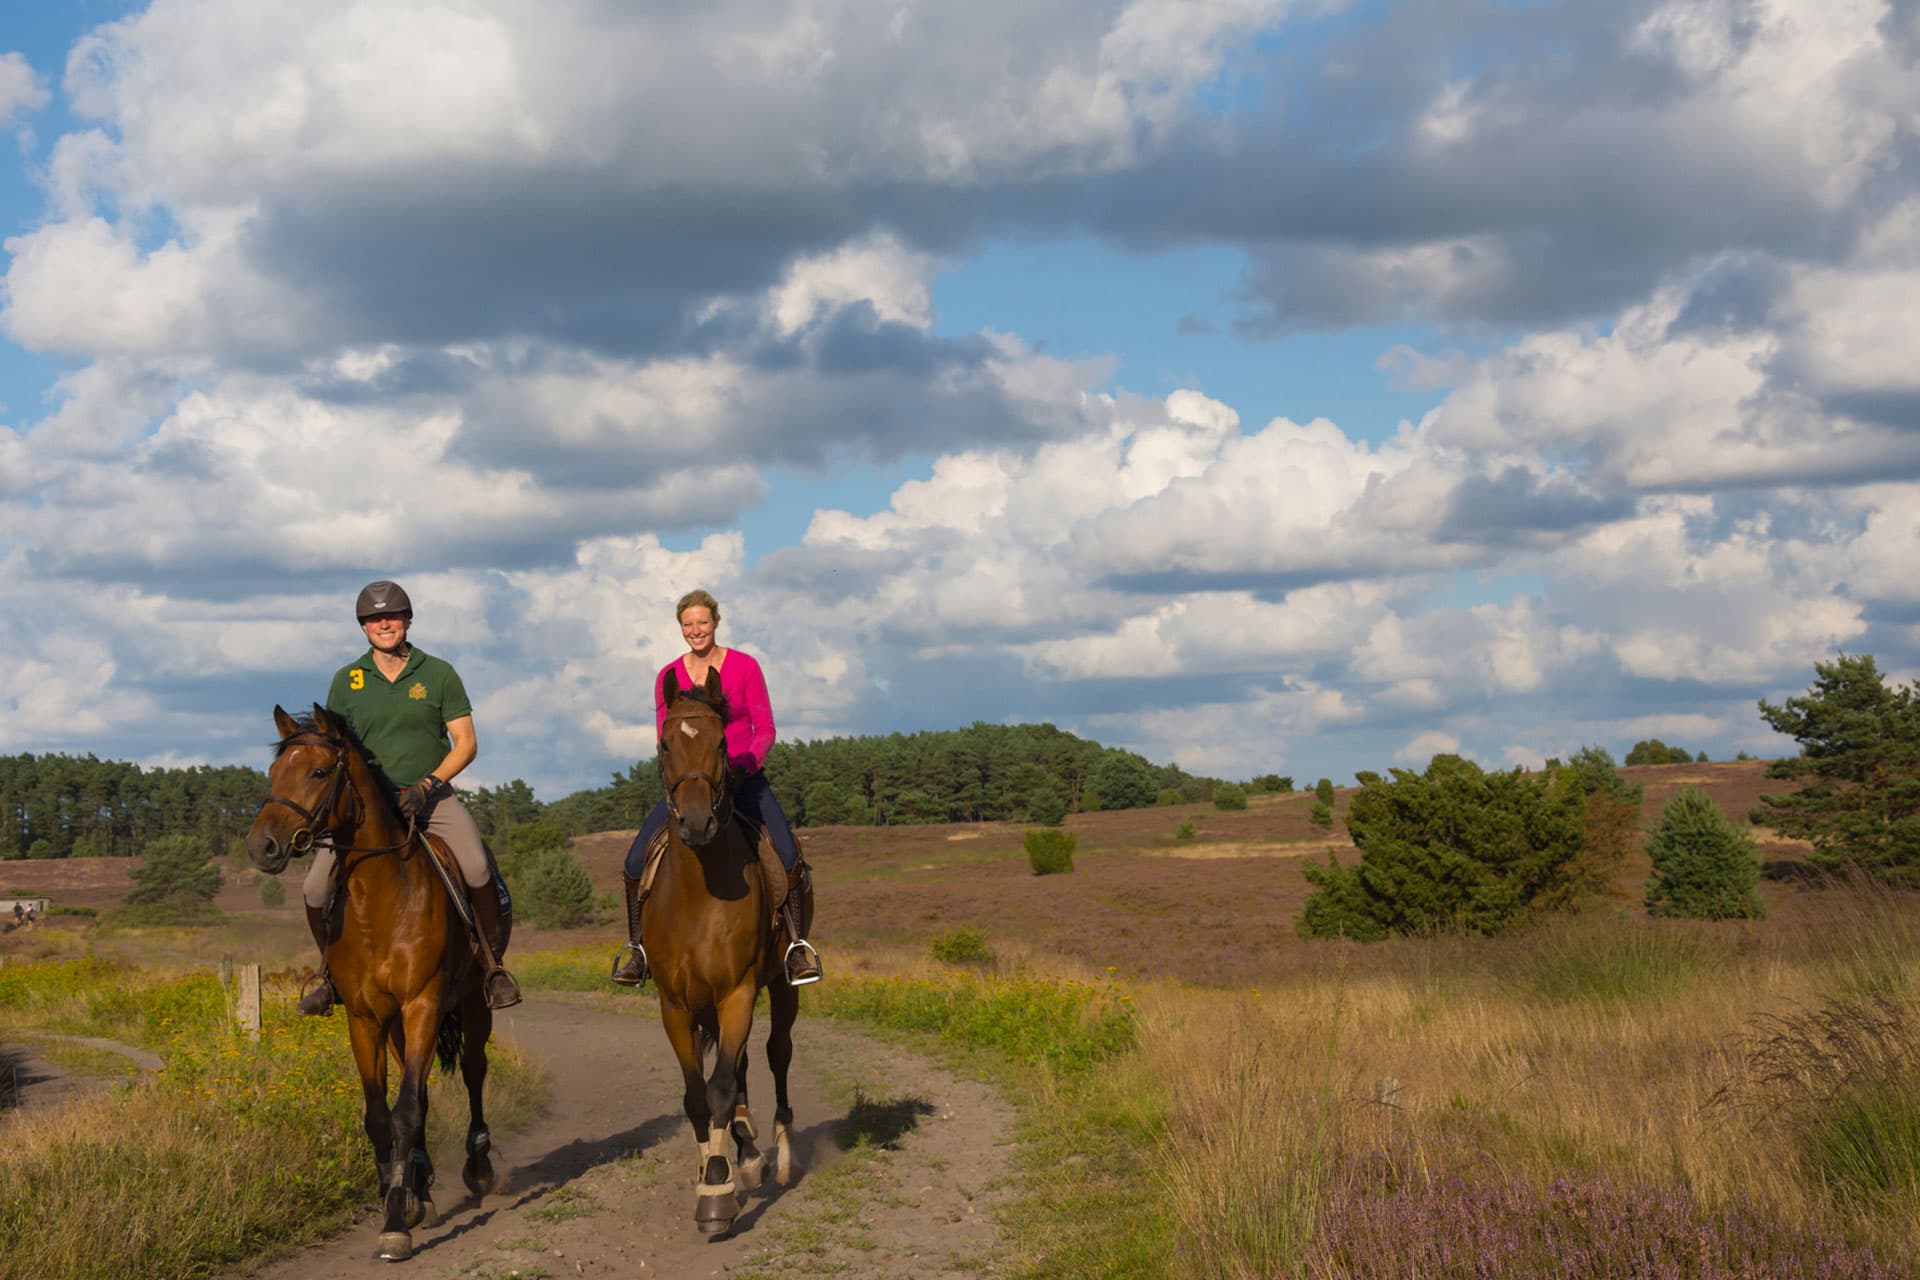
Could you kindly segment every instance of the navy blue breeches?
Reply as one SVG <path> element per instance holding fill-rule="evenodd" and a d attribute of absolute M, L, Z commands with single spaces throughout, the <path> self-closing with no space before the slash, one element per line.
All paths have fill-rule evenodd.
<path fill-rule="evenodd" d="M 791 872 L 799 861 L 799 850 L 789 822 L 763 772 L 756 772 L 746 776 L 731 794 L 735 813 L 757 828 L 767 832 L 784 867 Z M 629 878 L 638 879 L 644 869 L 645 854 L 649 844 L 670 819 L 670 812 L 663 798 L 648 814 L 626 857 L 625 872 Z"/>

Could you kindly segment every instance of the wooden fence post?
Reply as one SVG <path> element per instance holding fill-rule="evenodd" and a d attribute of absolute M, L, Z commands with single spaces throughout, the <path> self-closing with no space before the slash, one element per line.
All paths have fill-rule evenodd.
<path fill-rule="evenodd" d="M 236 1005 L 236 1019 L 251 1040 L 259 1041 L 261 1026 L 261 967 L 257 962 L 239 965 Z"/>
<path fill-rule="evenodd" d="M 232 953 L 222 953 L 220 965 L 220 979 L 224 988 L 231 988 L 234 974 L 234 958 Z"/>

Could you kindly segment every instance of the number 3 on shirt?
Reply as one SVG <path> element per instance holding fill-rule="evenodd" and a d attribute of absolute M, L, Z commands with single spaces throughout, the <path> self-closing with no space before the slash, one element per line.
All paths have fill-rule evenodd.
<path fill-rule="evenodd" d="M 364 688 L 365 682 L 363 669 L 355 668 L 350 670 L 349 681 L 350 688 L 357 691 Z"/>

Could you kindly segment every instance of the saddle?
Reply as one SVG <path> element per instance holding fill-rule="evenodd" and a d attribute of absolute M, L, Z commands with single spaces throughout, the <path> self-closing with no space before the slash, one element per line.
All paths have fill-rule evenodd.
<path fill-rule="evenodd" d="M 804 936 L 813 916 L 813 893 L 810 867 L 802 857 L 790 878 L 769 835 L 752 823 L 736 816 L 735 821 L 744 836 L 753 840 L 765 883 L 769 888 L 769 929 L 778 937 L 786 933 L 785 941 L 790 942 Z M 653 883 L 671 839 L 671 832 L 663 826 L 648 847 L 637 891 L 638 902 L 644 903 L 650 894 Z"/>

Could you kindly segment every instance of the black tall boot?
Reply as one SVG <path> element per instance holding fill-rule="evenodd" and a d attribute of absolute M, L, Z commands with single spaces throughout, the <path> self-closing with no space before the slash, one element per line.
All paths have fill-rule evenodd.
<path fill-rule="evenodd" d="M 642 901 L 639 882 L 629 877 L 623 877 L 624 883 L 629 939 L 617 955 L 615 965 L 610 977 L 613 982 L 620 985 L 639 986 L 649 978 L 649 965 L 642 945 L 641 930 Z"/>
<path fill-rule="evenodd" d="M 812 885 L 810 871 L 806 863 L 800 862 L 787 871 L 787 896 L 782 905 L 790 937 L 784 960 L 785 975 L 790 986 L 801 986 L 819 982 L 823 977 L 823 969 L 817 951 L 802 935 L 802 921 L 810 919 L 812 912 Z"/>
<path fill-rule="evenodd" d="M 320 954 L 320 973 L 316 985 L 299 999 L 296 1007 L 298 1014 L 310 1016 L 330 1015 L 337 998 L 327 969 L 326 954 L 329 930 L 326 910 L 307 906 L 305 910 L 310 931 Z"/>
<path fill-rule="evenodd" d="M 483 970 L 483 989 L 489 1008 L 497 1010 L 511 1007 L 521 1002 L 522 994 L 516 982 L 498 959 L 499 949 L 503 948 L 505 940 L 502 934 L 499 886 L 490 879 L 486 884 L 470 889 L 468 896 L 480 934 L 478 947 Z"/>

